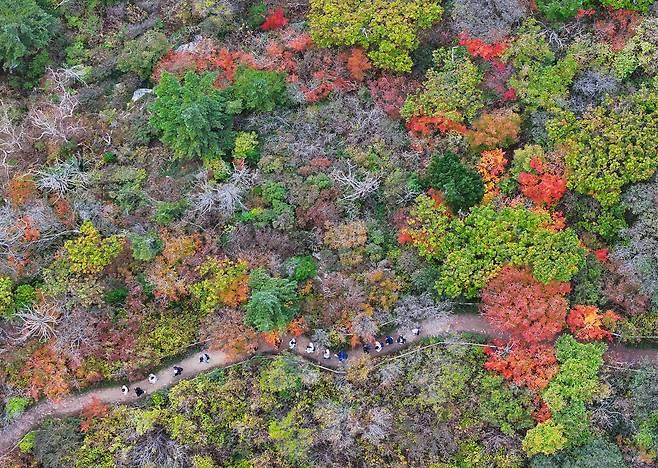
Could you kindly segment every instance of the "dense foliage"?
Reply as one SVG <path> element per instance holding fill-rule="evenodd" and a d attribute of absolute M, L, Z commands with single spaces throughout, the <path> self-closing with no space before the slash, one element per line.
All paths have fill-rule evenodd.
<path fill-rule="evenodd" d="M 656 368 L 658 325 L 658 25 L 656 6 L 645 0 L 371 0 L 249 1 L 189 0 L 0 0 L 0 447 L 3 466 L 86 467 L 367 467 L 654 467 L 658 450 L 658 373 Z M 34 426 L 45 399 L 59 402 L 70 395 L 65 406 L 53 406 L 55 417 L 78 402 L 80 414 Z M 183 366 L 185 379 L 171 371 L 174 364 Z M 155 385 L 143 379 L 152 372 L 159 376 Z"/>

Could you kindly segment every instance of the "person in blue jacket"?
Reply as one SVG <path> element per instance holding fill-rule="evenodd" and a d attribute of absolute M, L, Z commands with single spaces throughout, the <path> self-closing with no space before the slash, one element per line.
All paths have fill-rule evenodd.
<path fill-rule="evenodd" d="M 348 357 L 348 355 L 345 351 L 341 351 L 336 355 L 339 361 L 342 362 L 346 361 Z"/>

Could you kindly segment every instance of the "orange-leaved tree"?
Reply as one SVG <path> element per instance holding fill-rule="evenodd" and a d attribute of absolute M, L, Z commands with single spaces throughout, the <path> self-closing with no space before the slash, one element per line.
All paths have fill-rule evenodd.
<path fill-rule="evenodd" d="M 530 271 L 509 266 L 505 266 L 497 275 L 491 279 L 481 293 L 482 301 L 482 310 L 485 317 L 493 326 L 507 333 L 528 343 L 535 343 L 550 340 L 556 336 L 564 327 L 568 307 L 568 303 L 565 297 L 570 291 L 569 283 L 555 281 L 545 284 L 536 280 Z"/>

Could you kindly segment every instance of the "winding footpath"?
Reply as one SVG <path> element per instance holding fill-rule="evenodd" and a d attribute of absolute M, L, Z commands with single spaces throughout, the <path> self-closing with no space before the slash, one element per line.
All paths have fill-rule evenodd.
<path fill-rule="evenodd" d="M 256 355 L 273 355 L 288 349 L 289 335 L 282 339 L 279 349 L 261 343 L 256 353 L 231 357 L 225 353 L 216 351 L 210 353 L 210 362 L 206 364 L 199 362 L 199 353 L 195 353 L 163 369 L 156 374 L 158 378 L 154 385 L 145 380 L 130 383 L 130 392 L 126 395 L 122 394 L 120 385 L 92 390 L 68 397 L 56 403 L 51 401 L 43 400 L 24 413 L 0 432 L 0 454 L 6 454 L 14 450 L 24 434 L 36 427 L 49 417 L 64 417 L 78 414 L 95 399 L 105 403 L 128 404 L 139 400 L 132 389 L 138 386 L 145 390 L 146 395 L 168 387 L 183 379 L 191 378 L 215 368 L 222 368 L 242 362 Z M 422 323 L 420 336 L 414 336 L 407 330 L 398 330 L 392 336 L 402 333 L 407 339 L 406 347 L 423 337 L 432 337 L 455 333 L 471 332 L 494 337 L 501 337 L 500 333 L 494 330 L 481 316 L 460 314 L 441 319 L 428 320 Z M 658 349 L 636 349 L 610 344 L 605 359 L 612 364 L 626 364 L 648 360 L 658 361 Z M 345 366 L 333 356 L 328 361 L 322 358 L 323 349 L 318 349 L 312 354 L 304 353 L 309 340 L 306 336 L 296 337 L 297 345 L 293 352 L 308 361 L 331 371 L 338 371 Z M 373 356 L 392 354 L 401 349 L 401 345 L 394 344 L 386 347 L 379 353 L 371 352 Z M 348 352 L 349 356 L 348 362 L 363 354 L 362 348 L 358 348 Z M 180 376 L 174 377 L 172 367 L 176 365 L 184 369 Z"/>

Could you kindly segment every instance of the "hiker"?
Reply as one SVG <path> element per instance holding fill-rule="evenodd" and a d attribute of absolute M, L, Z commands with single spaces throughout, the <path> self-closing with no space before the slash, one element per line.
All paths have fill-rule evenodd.
<path fill-rule="evenodd" d="M 148 375 L 148 381 L 150 384 L 154 384 L 158 379 L 156 375 L 152 373 Z"/>
<path fill-rule="evenodd" d="M 375 350 L 377 353 L 381 352 L 382 348 L 382 344 L 378 341 L 376 341 L 375 344 Z"/>
<path fill-rule="evenodd" d="M 370 352 L 371 347 L 368 343 L 364 343 L 363 347 L 363 351 L 365 354 L 369 354 Z"/>
<path fill-rule="evenodd" d="M 183 371 L 183 368 L 178 366 L 175 366 L 173 367 L 174 371 L 174 375 L 175 377 L 181 375 Z"/>
<path fill-rule="evenodd" d="M 406 339 L 404 336 L 400 335 L 397 339 L 397 344 L 398 344 L 402 345 L 406 343 L 407 340 Z"/>
<path fill-rule="evenodd" d="M 306 352 L 306 353 L 310 354 L 314 352 L 315 350 L 315 345 L 311 342 L 309 342 L 305 350 Z"/>
<path fill-rule="evenodd" d="M 323 356 L 324 359 L 326 360 L 331 358 L 331 352 L 328 348 L 326 349 L 325 350 Z"/>
<path fill-rule="evenodd" d="M 297 343 L 295 338 L 293 338 L 289 341 L 288 346 L 290 350 L 296 349 L 295 348 Z"/>
<path fill-rule="evenodd" d="M 139 387 L 136 387 L 135 390 L 136 395 L 139 397 L 140 397 L 145 393 L 144 390 Z"/>
<path fill-rule="evenodd" d="M 124 384 L 121 388 L 121 390 L 122 394 L 127 395 L 129 392 L 129 388 L 125 385 Z"/>
<path fill-rule="evenodd" d="M 416 327 L 411 330 L 411 331 L 413 335 L 418 336 L 419 336 L 420 332 L 420 328 L 418 327 Z"/>
<path fill-rule="evenodd" d="M 208 363 L 209 361 L 209 356 L 206 352 L 199 357 L 199 362 L 202 363 Z"/>
<path fill-rule="evenodd" d="M 394 341 L 392 336 L 386 336 L 385 340 L 385 344 L 388 345 L 392 345 Z"/>
<path fill-rule="evenodd" d="M 348 354 L 344 351 L 340 351 L 336 356 L 340 362 L 343 362 L 347 360 L 348 356 Z"/>

